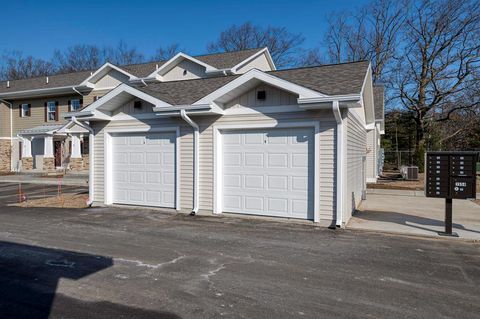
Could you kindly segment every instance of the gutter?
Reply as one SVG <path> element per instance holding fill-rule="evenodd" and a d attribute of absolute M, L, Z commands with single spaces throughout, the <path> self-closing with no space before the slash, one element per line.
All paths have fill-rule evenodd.
<path fill-rule="evenodd" d="M 344 137 L 344 130 L 343 121 L 339 104 L 339 101 L 332 101 L 332 110 L 334 114 L 335 119 L 337 123 L 337 135 L 336 146 L 337 152 L 336 169 L 336 194 L 337 192 L 336 201 L 336 227 L 342 227 L 343 221 L 343 195 L 344 167 L 344 145 L 343 141 Z"/>
<path fill-rule="evenodd" d="M 1 99 L 0 100 L 0 101 L 4 103 L 9 105 L 9 110 L 10 134 L 10 148 L 12 152 L 13 144 L 13 104 L 5 100 Z M 11 171 L 14 171 L 13 163 L 11 154 L 10 153 Z"/>
<path fill-rule="evenodd" d="M 180 116 L 193 128 L 194 132 L 194 156 L 193 161 L 194 169 L 193 180 L 194 178 L 193 197 L 193 207 L 192 211 L 189 215 L 193 216 L 197 214 L 199 209 L 198 201 L 199 195 L 198 189 L 199 181 L 199 126 L 186 114 L 185 109 L 180 109 Z"/>

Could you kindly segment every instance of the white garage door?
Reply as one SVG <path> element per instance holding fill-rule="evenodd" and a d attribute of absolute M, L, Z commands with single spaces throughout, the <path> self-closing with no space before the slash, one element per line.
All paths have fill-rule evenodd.
<path fill-rule="evenodd" d="M 120 134 L 112 136 L 113 144 L 112 156 L 113 198 L 113 203 L 165 207 L 175 208 L 175 133 L 143 133 L 139 134 Z"/>
<path fill-rule="evenodd" d="M 283 129 L 228 131 L 223 133 L 223 211 L 227 212 L 306 219 L 313 219 L 313 188 L 314 138 L 313 129 L 304 128 L 296 129 Z"/>

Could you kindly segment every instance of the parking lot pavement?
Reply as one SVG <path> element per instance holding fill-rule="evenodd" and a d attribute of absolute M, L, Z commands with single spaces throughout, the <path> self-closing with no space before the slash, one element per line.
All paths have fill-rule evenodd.
<path fill-rule="evenodd" d="M 366 200 L 362 202 L 359 210 L 349 221 L 347 228 L 408 234 L 439 237 L 438 232 L 444 231 L 445 209 L 445 200 L 437 198 L 427 198 L 422 194 L 412 194 L 411 191 L 387 191 L 380 193 L 378 189 L 373 193 L 369 193 Z M 480 206 L 472 201 L 466 200 L 453 200 L 453 231 L 457 233 L 462 239 L 473 240 L 480 240 Z"/>
<path fill-rule="evenodd" d="M 0 201 L 0 313 L 16 313 L 15 317 L 42 318 L 240 318 L 477 318 L 480 311 L 480 247 L 478 243 L 417 238 L 346 230 L 331 230 L 311 225 L 297 225 L 263 220 L 226 217 L 189 216 L 145 209 L 109 208 L 75 209 L 22 208 L 6 206 L 5 202 L 15 199 L 15 191 Z M 3 197 L 11 193 L 8 186 L 0 185 Z"/>

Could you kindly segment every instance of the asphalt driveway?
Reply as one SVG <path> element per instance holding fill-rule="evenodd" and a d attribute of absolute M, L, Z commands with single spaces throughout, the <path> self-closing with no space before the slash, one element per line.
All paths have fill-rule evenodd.
<path fill-rule="evenodd" d="M 407 237 L 352 230 L 330 230 L 310 225 L 290 225 L 286 223 L 249 219 L 177 215 L 160 211 L 119 208 L 67 209 L 24 208 L 5 206 L 17 200 L 15 184 L 0 184 L 0 312 L 4 317 L 46 318 L 340 318 L 477 318 L 480 311 L 480 247 L 478 243 Z M 34 193 L 38 185 L 26 185 L 25 190 Z M 86 190 L 78 187 L 68 191 L 79 192 Z"/>

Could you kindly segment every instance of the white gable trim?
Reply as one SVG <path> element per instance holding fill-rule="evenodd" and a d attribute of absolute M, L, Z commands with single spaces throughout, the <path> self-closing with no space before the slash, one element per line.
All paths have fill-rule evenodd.
<path fill-rule="evenodd" d="M 239 70 L 238 69 L 242 67 L 261 55 L 265 53 L 268 62 L 272 70 L 276 70 L 276 67 L 274 63 L 270 53 L 267 47 L 265 47 L 265 48 L 254 54 L 231 68 L 232 72 L 235 73 Z"/>
<path fill-rule="evenodd" d="M 75 133 L 88 133 L 90 130 L 90 128 L 86 125 L 77 121 L 74 116 L 72 119 L 59 129 L 55 132 L 58 133 L 62 134 Z M 80 132 L 76 131 L 72 131 L 71 128 L 76 125 L 78 126 L 85 131 Z"/>
<path fill-rule="evenodd" d="M 126 84 L 121 84 L 113 90 L 108 93 L 81 111 L 80 113 L 85 112 L 94 111 L 113 98 L 119 94 L 125 92 L 131 95 L 148 102 L 152 104 L 156 107 L 167 107 L 172 105 L 152 96 L 130 86 Z"/>
<path fill-rule="evenodd" d="M 138 79 L 137 77 L 114 65 L 108 62 L 107 62 L 91 75 L 80 84 L 80 86 L 84 86 L 95 87 L 95 83 L 91 82 L 94 81 L 98 78 L 99 79 L 103 76 L 107 74 L 111 70 L 115 70 L 129 77 L 129 80 L 133 80 Z M 102 75 L 102 73 L 106 73 L 104 74 Z"/>
<path fill-rule="evenodd" d="M 279 78 L 256 69 L 252 69 L 239 77 L 192 104 L 192 105 L 203 104 L 209 104 L 236 88 L 244 84 L 253 79 L 256 79 L 275 87 L 299 95 L 299 98 L 308 98 L 321 97 L 326 96 L 320 93 L 285 80 Z"/>
<path fill-rule="evenodd" d="M 148 76 L 146 77 L 149 78 L 156 78 L 161 81 L 161 77 L 160 73 L 164 70 L 173 67 L 179 63 L 184 59 L 189 60 L 204 67 L 205 67 L 207 72 L 217 71 L 218 69 L 201 61 L 182 52 L 180 52 L 169 60 L 156 70 Z"/>
<path fill-rule="evenodd" d="M 371 63 L 369 63 L 367 71 L 365 75 L 360 94 L 362 98 L 361 101 L 364 108 L 365 116 L 365 122 L 367 119 L 367 109 L 365 106 L 364 100 L 363 98 L 366 85 L 368 84 L 367 81 L 369 74 L 372 78 L 372 74 Z M 373 77 L 372 80 L 370 84 L 372 86 L 371 95 L 371 99 L 372 103 L 371 108 L 371 112 L 373 115 L 373 122 L 375 122 L 375 112 L 374 101 L 373 82 Z"/>

